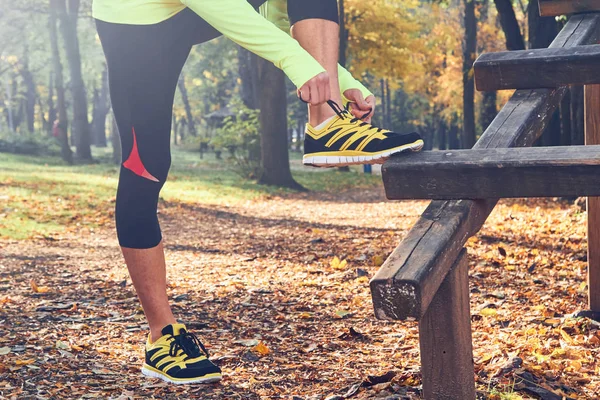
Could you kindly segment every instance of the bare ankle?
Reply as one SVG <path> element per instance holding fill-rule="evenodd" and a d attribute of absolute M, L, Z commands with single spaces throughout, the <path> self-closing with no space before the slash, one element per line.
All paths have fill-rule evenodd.
<path fill-rule="evenodd" d="M 309 106 L 309 124 L 314 127 L 318 126 L 328 119 L 336 115 L 335 111 L 331 107 L 329 104 L 325 104 L 318 106 Z M 339 102 L 335 100 L 341 107 L 341 99 Z"/>
<path fill-rule="evenodd" d="M 169 325 L 177 323 L 175 319 L 174 318 L 170 321 L 166 321 L 162 323 L 150 326 L 150 336 L 152 343 L 153 343 L 161 337 L 163 336 L 162 332 L 163 328 Z"/>

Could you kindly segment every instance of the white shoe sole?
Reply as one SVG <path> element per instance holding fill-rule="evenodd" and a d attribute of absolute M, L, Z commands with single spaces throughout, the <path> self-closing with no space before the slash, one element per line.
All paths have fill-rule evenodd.
<path fill-rule="evenodd" d="M 308 166 L 323 167 L 339 167 L 355 165 L 376 164 L 382 164 L 393 155 L 409 151 L 416 152 L 420 151 L 424 145 L 424 141 L 420 140 L 413 143 L 384 151 L 380 153 L 369 155 L 350 155 L 346 156 L 324 155 L 305 155 L 303 158 L 303 164 Z"/>
<path fill-rule="evenodd" d="M 156 371 L 145 365 L 142 368 L 142 374 L 148 377 L 157 378 L 169 383 L 181 385 L 190 384 L 202 383 L 203 384 L 217 382 L 222 379 L 222 374 L 215 374 L 204 377 L 189 379 L 181 379 L 171 378 L 161 373 Z"/>

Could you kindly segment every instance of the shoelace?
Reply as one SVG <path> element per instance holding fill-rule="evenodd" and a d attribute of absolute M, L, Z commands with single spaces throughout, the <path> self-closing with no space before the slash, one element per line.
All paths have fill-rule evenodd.
<path fill-rule="evenodd" d="M 207 350 L 198 338 L 192 333 L 188 332 L 185 332 L 175 336 L 172 336 L 173 340 L 170 345 L 169 354 L 172 357 L 176 357 L 180 349 L 187 355 L 186 360 L 190 358 L 196 358 L 202 355 L 201 349 L 208 359 L 209 355 Z"/>
<path fill-rule="evenodd" d="M 347 119 L 351 115 L 349 111 L 350 101 L 347 105 L 345 109 L 341 107 L 335 102 L 331 100 L 328 100 L 327 103 L 341 119 Z M 371 109 L 369 112 L 359 117 L 353 117 L 349 122 L 353 124 L 359 121 L 361 121 L 367 118 L 372 114 L 373 110 Z M 374 127 L 372 124 L 370 129 L 377 129 L 377 133 L 383 131 L 383 129 Z M 363 121 L 359 126 L 361 127 L 371 125 Z"/>
<path fill-rule="evenodd" d="M 351 115 L 349 111 L 349 107 L 351 103 L 349 101 L 345 109 L 339 106 L 336 102 L 332 100 L 328 100 L 327 103 L 333 110 L 341 119 L 347 119 Z M 358 122 L 359 120 L 363 120 L 367 118 L 373 113 L 373 108 L 367 113 L 359 117 L 353 117 L 350 121 L 351 124 Z M 384 130 L 380 128 L 377 128 L 371 125 L 370 131 L 372 129 L 377 129 L 377 133 Z M 303 102 L 309 105 L 309 102 L 305 101 L 300 94 L 299 99 Z M 365 123 L 367 122 L 363 122 L 358 126 L 362 127 L 371 124 Z"/>

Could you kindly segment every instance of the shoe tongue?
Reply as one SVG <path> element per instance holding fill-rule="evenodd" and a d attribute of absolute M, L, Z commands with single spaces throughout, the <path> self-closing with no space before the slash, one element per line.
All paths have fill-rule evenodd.
<path fill-rule="evenodd" d="M 163 334 L 161 335 L 170 335 L 177 336 L 183 333 L 187 332 L 186 328 L 184 324 L 170 324 L 172 325 L 168 325 L 162 329 L 161 333 Z"/>

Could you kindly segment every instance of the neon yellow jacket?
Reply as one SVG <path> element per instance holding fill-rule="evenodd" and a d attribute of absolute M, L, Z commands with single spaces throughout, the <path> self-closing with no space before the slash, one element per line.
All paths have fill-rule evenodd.
<path fill-rule="evenodd" d="M 188 7 L 227 37 L 241 46 L 272 62 L 285 73 L 297 87 L 301 87 L 309 80 L 325 70 L 299 43 L 284 32 L 289 30 L 289 23 L 287 19 L 287 0 L 270 0 L 260 8 L 263 17 L 255 12 L 251 5 L 245 0 L 93 0 L 93 17 L 106 22 L 139 25 L 156 24 L 169 18 Z M 353 78 L 349 72 L 340 67 L 339 77 L 342 94 L 346 89 L 359 88 L 366 97 L 371 94 L 366 88 Z"/>

